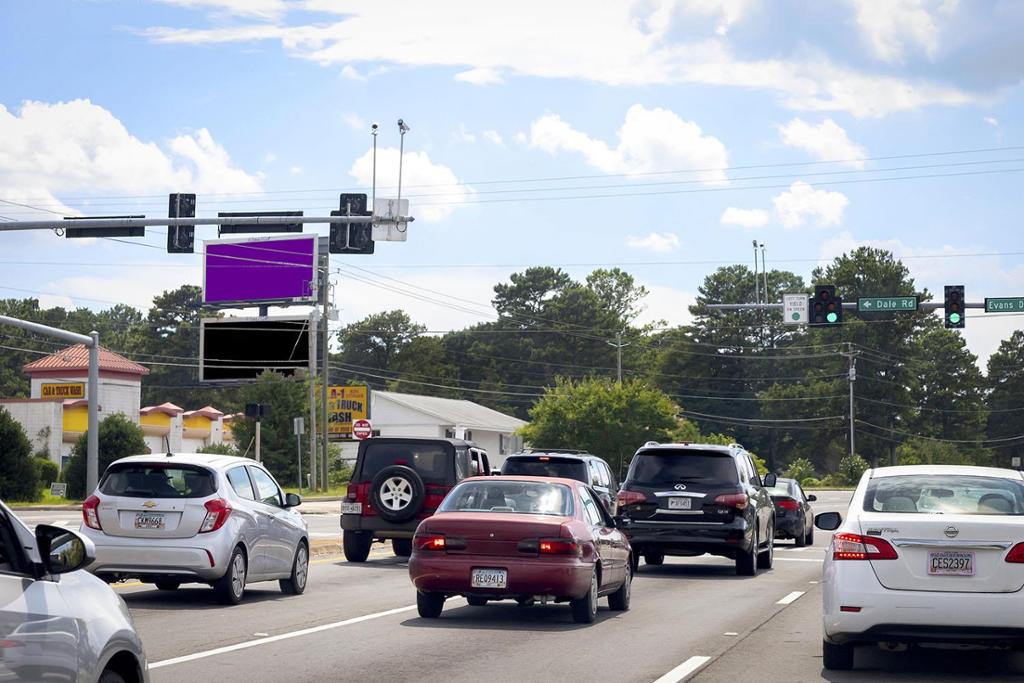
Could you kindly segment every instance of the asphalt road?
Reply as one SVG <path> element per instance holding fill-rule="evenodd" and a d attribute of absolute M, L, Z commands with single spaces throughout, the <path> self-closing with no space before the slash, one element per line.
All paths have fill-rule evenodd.
<path fill-rule="evenodd" d="M 1024 680 L 1024 656 L 982 652 L 887 653 L 874 649 L 859 651 L 856 672 L 826 675 L 820 660 L 820 571 L 828 534 L 817 532 L 815 546 L 797 550 L 788 540 L 777 543 L 775 568 L 751 578 L 737 577 L 731 561 L 711 557 L 667 559 L 663 567 L 641 567 L 633 586 L 632 609 L 624 613 L 609 612 L 604 601 L 595 625 L 574 625 L 567 605 L 520 607 L 508 602 L 479 608 L 451 599 L 439 620 L 419 619 L 405 563 L 380 546 L 365 565 L 350 564 L 339 558 L 321 558 L 312 564 L 308 590 L 302 597 L 284 596 L 275 583 L 251 585 L 241 606 L 227 608 L 216 605 L 208 588 L 192 585 L 167 593 L 140 584 L 118 587 L 133 614 L 151 662 L 152 681 L 217 680 L 221 683 L 299 680 L 370 680 L 409 681 L 441 676 L 447 681 L 563 681 L 567 678 L 623 682 L 730 681 L 752 678 L 764 681 L 913 681 L 985 679 Z M 825 491 L 815 505 L 816 512 L 846 509 L 849 493 Z M 336 514 L 307 514 L 313 533 L 338 534 Z M 31 523 L 54 520 L 34 514 L 22 516 Z"/>

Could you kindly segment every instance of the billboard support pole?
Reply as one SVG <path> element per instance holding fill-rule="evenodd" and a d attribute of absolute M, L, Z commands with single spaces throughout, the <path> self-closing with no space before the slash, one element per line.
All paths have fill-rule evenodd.
<path fill-rule="evenodd" d="M 316 490 L 317 482 L 317 470 L 316 463 L 317 459 L 315 386 L 316 372 L 316 321 L 317 315 L 315 309 L 310 314 L 309 323 L 310 327 L 309 342 L 309 406 L 310 428 L 309 432 L 310 454 L 310 464 L 309 473 L 311 490 Z"/>
<path fill-rule="evenodd" d="M 322 328 L 321 332 L 322 336 L 323 357 L 321 375 L 321 408 L 323 444 L 322 455 L 322 474 L 321 489 L 326 492 L 329 486 L 329 437 L 328 404 L 329 352 L 329 328 L 328 321 L 329 293 L 330 287 L 328 270 L 325 266 L 324 273 L 323 312 L 321 320 Z"/>

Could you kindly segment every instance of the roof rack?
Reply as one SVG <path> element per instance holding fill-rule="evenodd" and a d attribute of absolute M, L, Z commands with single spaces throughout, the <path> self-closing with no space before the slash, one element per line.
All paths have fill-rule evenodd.
<path fill-rule="evenodd" d="M 746 450 L 744 446 L 737 442 L 736 442 L 728 444 L 730 448 L 736 448 L 742 450 Z"/>
<path fill-rule="evenodd" d="M 530 447 L 522 449 L 522 453 L 528 453 L 526 454 L 537 453 L 573 454 L 589 455 L 589 452 L 585 450 L 558 448 L 544 448 Z"/>

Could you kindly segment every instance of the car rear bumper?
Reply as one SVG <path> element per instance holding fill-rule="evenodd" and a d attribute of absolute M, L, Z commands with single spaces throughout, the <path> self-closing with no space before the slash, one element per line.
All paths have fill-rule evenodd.
<path fill-rule="evenodd" d="M 373 533 L 374 537 L 384 539 L 406 538 L 411 539 L 423 517 L 417 517 L 405 522 L 389 522 L 376 516 L 368 516 L 353 514 L 341 514 L 341 528 L 345 531 L 357 531 Z"/>
<path fill-rule="evenodd" d="M 478 555 L 461 556 L 444 554 L 431 555 L 414 551 L 410 559 L 409 574 L 415 586 L 419 591 L 478 596 L 499 599 L 539 596 L 538 595 L 577 599 L 583 597 L 589 589 L 594 568 L 593 564 L 576 558 L 555 559 L 550 557 L 545 560 Z M 507 588 L 475 588 L 471 586 L 471 571 L 478 568 L 504 569 L 508 571 Z"/>
<path fill-rule="evenodd" d="M 232 551 L 236 545 L 230 537 L 214 532 L 209 539 L 195 537 L 183 539 L 144 539 L 110 536 L 99 531 L 83 528 L 82 532 L 92 540 L 95 546 L 96 560 L 87 567 L 87 571 L 100 577 L 135 578 L 142 580 L 173 579 L 200 581 L 212 581 L 224 575 Z"/>
<path fill-rule="evenodd" d="M 667 555 L 688 555 L 708 553 L 733 557 L 737 549 L 749 543 L 748 534 L 748 526 L 744 518 L 739 518 L 731 522 L 722 524 L 695 522 L 663 522 L 624 520 L 622 530 L 627 536 L 635 552 L 642 553 L 652 550 L 662 552 Z"/>
<path fill-rule="evenodd" d="M 804 535 L 806 530 L 802 521 L 799 517 L 793 516 L 782 517 L 776 516 L 775 525 L 775 538 L 794 538 Z"/>

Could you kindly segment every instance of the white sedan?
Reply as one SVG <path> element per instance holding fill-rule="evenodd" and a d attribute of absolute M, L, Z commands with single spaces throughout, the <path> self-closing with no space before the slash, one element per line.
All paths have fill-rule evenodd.
<path fill-rule="evenodd" d="M 814 523 L 821 529 L 835 532 L 823 566 L 823 664 L 826 669 L 852 669 L 856 645 L 961 644 L 1022 647 L 1024 640 L 1024 475 L 1019 471 L 984 467 L 923 465 L 879 468 L 865 472 L 855 492 L 846 519 L 836 512 L 818 514 Z"/>

